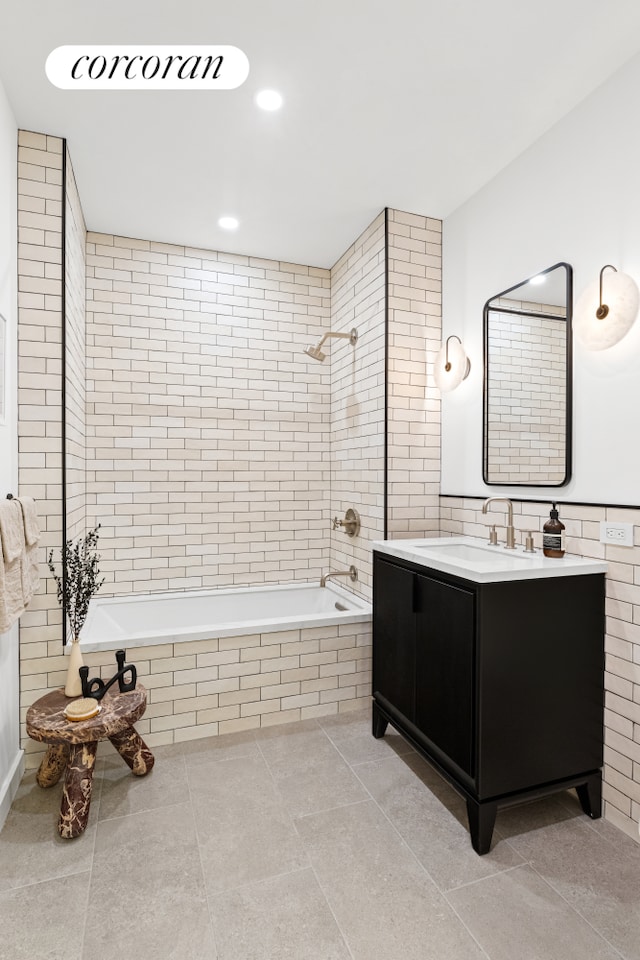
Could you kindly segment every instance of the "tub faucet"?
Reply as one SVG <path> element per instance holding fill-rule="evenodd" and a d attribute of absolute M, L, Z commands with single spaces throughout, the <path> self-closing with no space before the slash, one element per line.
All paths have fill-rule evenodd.
<path fill-rule="evenodd" d="M 515 549 L 515 533 L 513 523 L 513 507 L 511 501 L 505 497 L 490 497 L 485 500 L 482 507 L 482 513 L 486 515 L 489 504 L 496 502 L 503 502 L 507 504 L 507 516 L 506 539 L 505 549 Z"/>
<path fill-rule="evenodd" d="M 349 579 L 353 582 L 357 581 L 358 577 L 357 569 L 352 564 L 349 569 L 345 571 L 332 571 L 321 577 L 320 582 L 320 587 L 322 588 L 326 587 L 327 580 L 334 577 L 343 576 L 349 577 Z"/>

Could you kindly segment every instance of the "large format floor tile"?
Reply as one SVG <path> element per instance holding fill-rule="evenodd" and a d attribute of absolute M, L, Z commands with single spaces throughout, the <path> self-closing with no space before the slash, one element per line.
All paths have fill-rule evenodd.
<path fill-rule="evenodd" d="M 308 866 L 307 855 L 279 794 L 265 762 L 261 757 L 244 757 L 208 764 L 203 763 L 188 770 L 188 776 L 207 891 L 209 895 L 214 895 L 241 885 L 275 876 Z"/>
<path fill-rule="evenodd" d="M 568 804 L 565 799 L 565 794 L 554 794 L 537 800 L 499 809 L 496 822 L 502 836 L 514 841 L 563 821 L 578 819 L 585 824 L 592 823 L 581 810 L 576 800 L 575 805 Z"/>
<path fill-rule="evenodd" d="M 361 783 L 341 757 L 337 755 L 300 770 L 295 763 L 283 768 L 280 764 L 274 776 L 277 788 L 285 807 L 291 816 L 296 818 L 365 799 L 367 794 Z"/>
<path fill-rule="evenodd" d="M 100 796 L 100 779 L 96 778 L 88 826 L 85 832 L 75 840 L 60 839 L 57 830 L 62 790 L 61 784 L 47 789 L 40 788 L 35 781 L 35 774 L 32 770 L 24 776 L 0 836 L 0 890 L 26 885 L 50 879 L 65 877 L 89 870 L 92 862 Z"/>
<path fill-rule="evenodd" d="M 583 919 L 527 864 L 481 881 L 469 884 L 449 893 L 447 898 L 492 960 L 569 960 L 620 960 L 618 953 Z"/>
<path fill-rule="evenodd" d="M 444 957 L 454 957 L 458 960 L 477 960 L 484 955 L 432 881 L 384 815 L 373 801 L 366 801 L 295 821 L 321 885 L 355 960 L 370 960 L 375 957 L 383 957 L 387 960 L 440 960 Z"/>
<path fill-rule="evenodd" d="M 108 743 L 97 761 L 88 830 L 76 840 L 60 840 L 56 828 L 62 787 L 40 790 L 32 772 L 25 776 L 0 837 L 0 960 L 236 960 L 537 960 L 640 960 L 640 846 L 608 822 L 585 818 L 573 790 L 499 811 L 490 854 L 479 858 L 471 848 L 464 800 L 390 728 L 382 741 L 372 738 L 368 710 L 156 748 L 156 764 L 150 776 L 135 779 Z"/>
<path fill-rule="evenodd" d="M 350 960 L 350 954 L 327 902 L 311 869 L 306 869 L 240 888 L 211 899 L 211 909 L 218 951 L 218 960 Z"/>
<path fill-rule="evenodd" d="M 49 880 L 0 893 L 0 960 L 80 960 L 85 920 L 87 913 L 87 893 L 89 885 L 89 873 L 82 873 L 59 880 Z"/>
<path fill-rule="evenodd" d="M 191 805 L 184 803 L 99 823 L 88 905 L 88 920 L 84 943 L 83 960 L 122 960 L 129 957 L 141 960 L 211 960 L 215 953 Z"/>
<path fill-rule="evenodd" d="M 288 812 L 295 818 L 326 810 L 367 798 L 367 794 L 354 774 L 342 761 L 320 764 L 314 772 L 301 775 L 294 772 L 289 777 L 281 778 L 276 782 Z"/>
<path fill-rule="evenodd" d="M 362 764 L 357 767 L 358 776 L 441 890 L 446 891 L 467 882 L 493 874 L 522 862 L 522 858 L 495 830 L 491 851 L 481 857 L 474 852 L 470 840 L 464 801 L 416 754 L 409 757 L 389 759 L 373 763 Z"/>
<path fill-rule="evenodd" d="M 377 740 L 373 737 L 371 731 L 372 724 L 370 711 L 357 711 L 318 720 L 321 727 L 346 761 L 352 765 L 399 755 L 413 754 L 413 749 L 390 724 L 385 736 Z"/>
<path fill-rule="evenodd" d="M 158 759 L 150 772 L 143 777 L 136 777 L 118 755 L 102 760 L 102 790 L 100 798 L 99 819 L 104 820 L 175 804 L 188 800 L 188 791 L 184 758 L 180 756 L 169 759 Z"/>
<path fill-rule="evenodd" d="M 629 960 L 640 960 L 640 847 L 632 843 L 620 844 L 611 842 L 591 827 L 589 823 L 576 818 L 513 838 L 511 842 L 549 884 L 558 893 Z"/>
<path fill-rule="evenodd" d="M 302 729 L 296 730 L 294 724 L 281 728 L 277 727 L 258 738 L 258 744 L 288 812 L 294 818 L 311 814 L 367 798 L 367 793 L 356 776 L 319 725 L 314 721 L 298 725 Z"/>
<path fill-rule="evenodd" d="M 256 734 L 257 742 L 262 755 L 275 775 L 288 774 L 294 769 L 300 773 L 313 770 L 318 763 L 339 758 L 339 753 L 316 721 L 304 721 L 298 724 L 294 723 L 265 729 Z"/>
<path fill-rule="evenodd" d="M 189 767 L 193 767 L 202 762 L 213 762 L 249 756 L 259 756 L 259 751 L 255 735 L 253 731 L 224 734 L 220 736 L 196 739 L 175 745 L 175 749 L 179 749 Z"/>

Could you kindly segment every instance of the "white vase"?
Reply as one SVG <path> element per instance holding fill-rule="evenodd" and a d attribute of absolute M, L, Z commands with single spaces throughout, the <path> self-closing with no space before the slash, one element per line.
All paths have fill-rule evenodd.
<path fill-rule="evenodd" d="M 78 638 L 74 638 L 71 642 L 70 647 L 68 668 L 66 682 L 64 692 L 67 697 L 76 697 L 82 695 L 82 688 L 81 679 L 79 673 L 79 668 L 83 666 L 84 662 Z"/>

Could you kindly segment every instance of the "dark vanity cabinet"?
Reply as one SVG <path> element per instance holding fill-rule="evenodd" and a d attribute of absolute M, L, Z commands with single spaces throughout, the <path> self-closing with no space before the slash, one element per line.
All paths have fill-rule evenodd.
<path fill-rule="evenodd" d="M 602 573 L 477 583 L 375 552 L 374 557 L 373 642 L 373 735 L 382 738 L 389 722 L 456 787 L 466 800 L 473 848 L 481 854 L 489 850 L 497 807 L 575 786 L 584 811 L 594 818 L 600 816 L 603 716 L 604 577 Z"/>

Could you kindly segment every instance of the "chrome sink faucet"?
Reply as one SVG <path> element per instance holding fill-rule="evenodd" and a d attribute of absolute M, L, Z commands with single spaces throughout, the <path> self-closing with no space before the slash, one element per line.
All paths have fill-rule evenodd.
<path fill-rule="evenodd" d="M 505 497 L 490 497 L 485 500 L 482 507 L 482 513 L 486 515 L 489 504 L 496 502 L 503 502 L 507 504 L 507 517 L 506 538 L 505 549 L 515 549 L 515 532 L 513 524 L 513 506 L 511 501 Z"/>
<path fill-rule="evenodd" d="M 321 577 L 320 582 L 320 587 L 322 588 L 326 587 L 327 580 L 334 577 L 343 576 L 348 577 L 353 582 L 357 581 L 358 577 L 357 569 L 352 564 L 349 569 L 345 571 L 332 571 Z"/>

